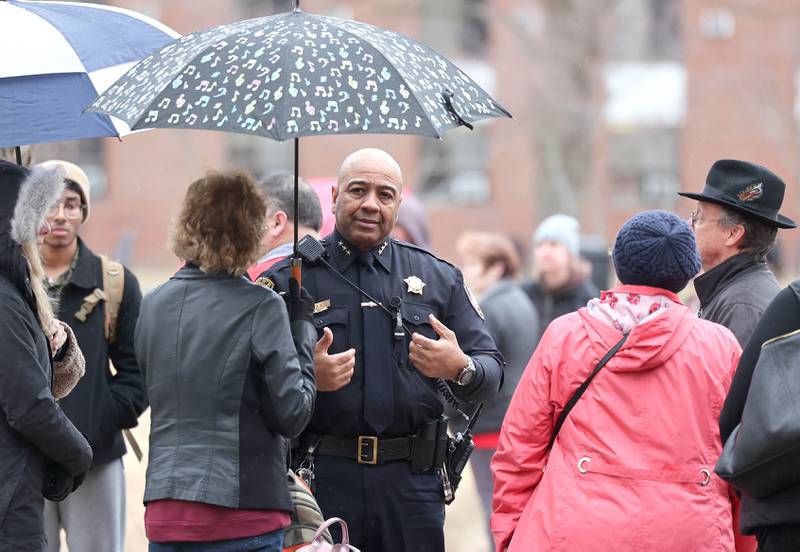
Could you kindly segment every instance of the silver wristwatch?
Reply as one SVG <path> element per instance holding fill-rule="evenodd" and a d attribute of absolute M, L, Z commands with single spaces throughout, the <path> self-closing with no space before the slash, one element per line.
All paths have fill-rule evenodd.
<path fill-rule="evenodd" d="M 473 361 L 471 357 L 467 356 L 467 362 L 463 369 L 460 372 L 456 379 L 454 380 L 457 385 L 464 386 L 469 385 L 474 379 L 476 375 L 476 368 Z"/>

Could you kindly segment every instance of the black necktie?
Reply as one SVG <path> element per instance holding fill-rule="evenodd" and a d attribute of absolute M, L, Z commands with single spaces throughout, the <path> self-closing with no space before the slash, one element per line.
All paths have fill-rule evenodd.
<path fill-rule="evenodd" d="M 364 401 L 364 418 L 376 435 L 380 435 L 391 423 L 393 416 L 393 375 L 391 353 L 393 343 L 391 323 L 388 313 L 379 307 L 369 304 L 372 300 L 384 303 L 379 274 L 373 266 L 374 256 L 368 252 L 359 255 L 359 268 L 360 286 L 372 299 L 362 295 L 364 375 L 365 396 Z"/>

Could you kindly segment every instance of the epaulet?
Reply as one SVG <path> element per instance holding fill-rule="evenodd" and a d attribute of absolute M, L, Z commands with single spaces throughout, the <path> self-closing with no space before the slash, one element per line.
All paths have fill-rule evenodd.
<path fill-rule="evenodd" d="M 281 260 L 277 262 L 267 269 L 262 272 L 261 276 L 267 273 L 271 273 L 274 274 L 281 271 L 285 268 L 289 268 L 291 262 L 290 257 L 285 257 L 287 258 Z"/>
<path fill-rule="evenodd" d="M 448 265 L 453 268 L 459 268 L 450 262 L 444 259 L 438 257 L 428 250 L 419 246 L 403 241 L 399 240 L 395 238 L 390 238 L 395 245 L 414 250 L 424 254 L 438 261 Z"/>

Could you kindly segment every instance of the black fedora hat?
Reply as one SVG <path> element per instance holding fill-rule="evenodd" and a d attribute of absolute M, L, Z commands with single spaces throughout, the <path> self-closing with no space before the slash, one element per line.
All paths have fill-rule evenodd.
<path fill-rule="evenodd" d="M 709 170 L 704 188 L 702 193 L 679 192 L 678 195 L 692 199 L 714 203 L 781 228 L 795 228 L 797 223 L 778 213 L 784 197 L 785 184 L 778 176 L 765 167 L 745 161 L 724 159 L 716 161 Z"/>

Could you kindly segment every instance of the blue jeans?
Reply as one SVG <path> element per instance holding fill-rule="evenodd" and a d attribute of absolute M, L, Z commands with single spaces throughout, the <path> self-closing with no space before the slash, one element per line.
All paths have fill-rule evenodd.
<path fill-rule="evenodd" d="M 284 529 L 280 529 L 269 533 L 252 537 L 220 541 L 204 542 L 183 542 L 161 543 L 150 542 L 148 552 L 282 552 L 283 545 Z"/>

